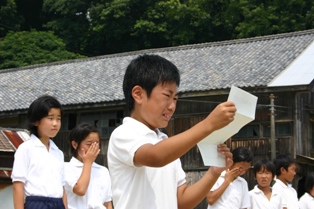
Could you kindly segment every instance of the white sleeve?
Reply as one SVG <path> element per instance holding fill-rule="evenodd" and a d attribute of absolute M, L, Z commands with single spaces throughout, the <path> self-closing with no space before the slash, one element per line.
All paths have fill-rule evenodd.
<path fill-rule="evenodd" d="M 243 180 L 242 182 L 242 186 L 243 192 L 242 199 L 241 208 L 249 208 L 250 206 L 250 197 L 248 189 L 248 185 L 245 179 L 241 179 Z"/>
<path fill-rule="evenodd" d="M 27 179 L 28 170 L 29 164 L 29 160 L 30 156 L 29 155 L 29 150 L 27 144 L 23 144 L 26 142 L 22 143 L 16 151 L 14 157 L 14 161 L 12 173 L 11 177 L 13 182 L 17 181 L 25 183 Z"/>
<path fill-rule="evenodd" d="M 76 172 L 72 167 L 70 163 L 66 162 L 64 164 L 64 173 L 65 185 L 64 183 L 65 190 L 72 192 L 74 187 L 77 182 L 78 179 L 81 174 L 82 173 L 77 174 L 77 170 Z"/>

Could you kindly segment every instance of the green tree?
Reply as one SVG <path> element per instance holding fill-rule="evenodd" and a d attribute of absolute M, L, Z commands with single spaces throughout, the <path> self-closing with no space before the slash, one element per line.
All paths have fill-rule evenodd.
<path fill-rule="evenodd" d="M 15 3 L 14 0 L 0 0 L 0 37 L 4 37 L 7 33 L 7 32 L 11 30 L 15 31 L 19 31 L 22 23 L 23 18 L 17 12 L 17 8 Z"/>
<path fill-rule="evenodd" d="M 54 33 L 65 41 L 68 50 L 74 52 L 87 54 L 91 56 L 96 55 L 92 53 L 90 54 L 85 51 L 88 40 L 90 23 L 88 17 L 88 10 L 90 5 L 92 1 L 90 0 L 44 0 L 43 7 L 44 16 L 47 20 L 45 21 L 44 28 L 48 30 L 54 31 Z"/>
<path fill-rule="evenodd" d="M 240 0 L 238 2 L 242 9 L 243 21 L 239 22 L 236 28 L 238 38 L 242 38 L 273 34 L 303 30 L 313 28 L 313 24 L 306 20 L 312 18 L 313 18 L 313 1 L 309 0 L 288 0 L 284 1 L 278 0 L 272 1 L 268 0 L 257 0 L 253 1 L 249 0 Z"/>
<path fill-rule="evenodd" d="M 24 31 L 22 32 L 9 32 L 1 42 L 0 40 L 0 69 L 12 68 L 43 63 L 47 63 L 52 62 L 72 59 L 83 58 L 84 56 L 76 54 L 69 52 L 65 49 L 65 45 L 63 41 L 59 38 L 55 36 L 52 32 L 48 32 L 32 31 L 30 32 Z"/>

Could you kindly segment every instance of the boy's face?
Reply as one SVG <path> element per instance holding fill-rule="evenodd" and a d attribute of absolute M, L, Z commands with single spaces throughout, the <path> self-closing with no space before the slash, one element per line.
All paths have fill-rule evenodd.
<path fill-rule="evenodd" d="M 260 188 L 266 188 L 270 187 L 270 185 L 274 177 L 271 171 L 266 170 L 268 169 L 262 168 L 261 169 L 261 170 L 256 173 L 255 177 L 258 184 Z"/>
<path fill-rule="evenodd" d="M 52 138 L 56 136 L 60 129 L 61 125 L 61 110 L 57 108 L 51 108 L 49 111 L 47 116 L 42 118 L 41 120 L 36 122 L 34 125 L 37 126 L 37 130 L 39 135 L 39 138 L 42 139 Z"/>
<path fill-rule="evenodd" d="M 156 128 L 163 128 L 167 126 L 176 108 L 177 98 L 178 100 L 177 91 L 177 87 L 175 83 L 164 83 L 163 85 L 159 84 L 153 89 L 149 98 L 148 98 L 145 90 L 141 94 L 141 98 L 136 101 L 135 105 L 138 106 L 138 110 L 134 112 L 131 116 L 136 119 L 148 126 L 152 130 Z"/>
<path fill-rule="evenodd" d="M 289 182 L 293 181 L 294 177 L 296 174 L 296 164 L 292 163 L 294 164 L 291 164 L 288 168 L 288 170 L 285 170 L 282 166 L 281 170 L 281 174 L 284 178 L 285 180 Z"/>
<path fill-rule="evenodd" d="M 310 191 L 310 195 L 313 197 L 314 197 L 314 185 Z"/>

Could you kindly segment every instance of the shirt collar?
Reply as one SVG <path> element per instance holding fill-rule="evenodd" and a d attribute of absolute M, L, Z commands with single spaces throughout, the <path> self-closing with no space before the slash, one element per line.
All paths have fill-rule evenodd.
<path fill-rule="evenodd" d="M 125 117 L 123 120 L 123 123 L 132 123 L 132 125 L 134 128 L 134 130 L 141 130 L 141 133 L 144 134 L 148 135 L 149 134 L 153 134 L 158 136 L 158 138 L 162 138 L 163 139 L 167 138 L 167 135 L 159 130 L 159 129 L 152 130 L 146 126 L 146 125 L 139 121 L 133 118 L 129 117 Z"/>
<path fill-rule="evenodd" d="M 284 188 L 291 187 L 290 183 L 289 185 L 288 183 L 287 185 L 283 183 L 280 179 L 276 179 L 276 184 L 278 184 L 282 187 Z"/>
<path fill-rule="evenodd" d="M 263 193 L 263 191 L 261 191 L 258 187 L 258 185 L 255 185 L 253 191 L 256 193 Z"/>
<path fill-rule="evenodd" d="M 76 158 L 74 157 L 73 156 L 70 160 L 70 163 L 76 167 L 83 167 L 84 164 Z M 100 168 L 101 166 L 94 162 L 92 163 L 92 167 L 96 168 Z"/>
<path fill-rule="evenodd" d="M 31 135 L 29 140 L 33 142 L 35 145 L 36 146 L 41 147 L 45 147 L 45 146 L 36 135 L 32 134 Z M 50 138 L 49 143 L 49 149 L 54 149 L 54 150 L 58 149 L 58 148 L 52 140 Z"/>

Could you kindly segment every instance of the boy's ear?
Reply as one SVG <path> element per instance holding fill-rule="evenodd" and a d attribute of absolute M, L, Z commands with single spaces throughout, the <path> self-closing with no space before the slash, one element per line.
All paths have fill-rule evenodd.
<path fill-rule="evenodd" d="M 71 142 L 72 147 L 76 150 L 78 145 L 73 139 Z"/>
<path fill-rule="evenodd" d="M 35 123 L 34 121 L 34 126 L 38 126 L 39 124 L 39 122 L 37 120 Z"/>
<path fill-rule="evenodd" d="M 143 97 L 143 93 L 144 91 L 142 87 L 138 85 L 137 85 L 133 87 L 132 92 L 132 97 L 133 97 L 135 102 L 141 104 L 142 102 Z"/>
<path fill-rule="evenodd" d="M 283 167 L 280 168 L 280 173 L 282 174 L 286 172 L 286 169 Z"/>

